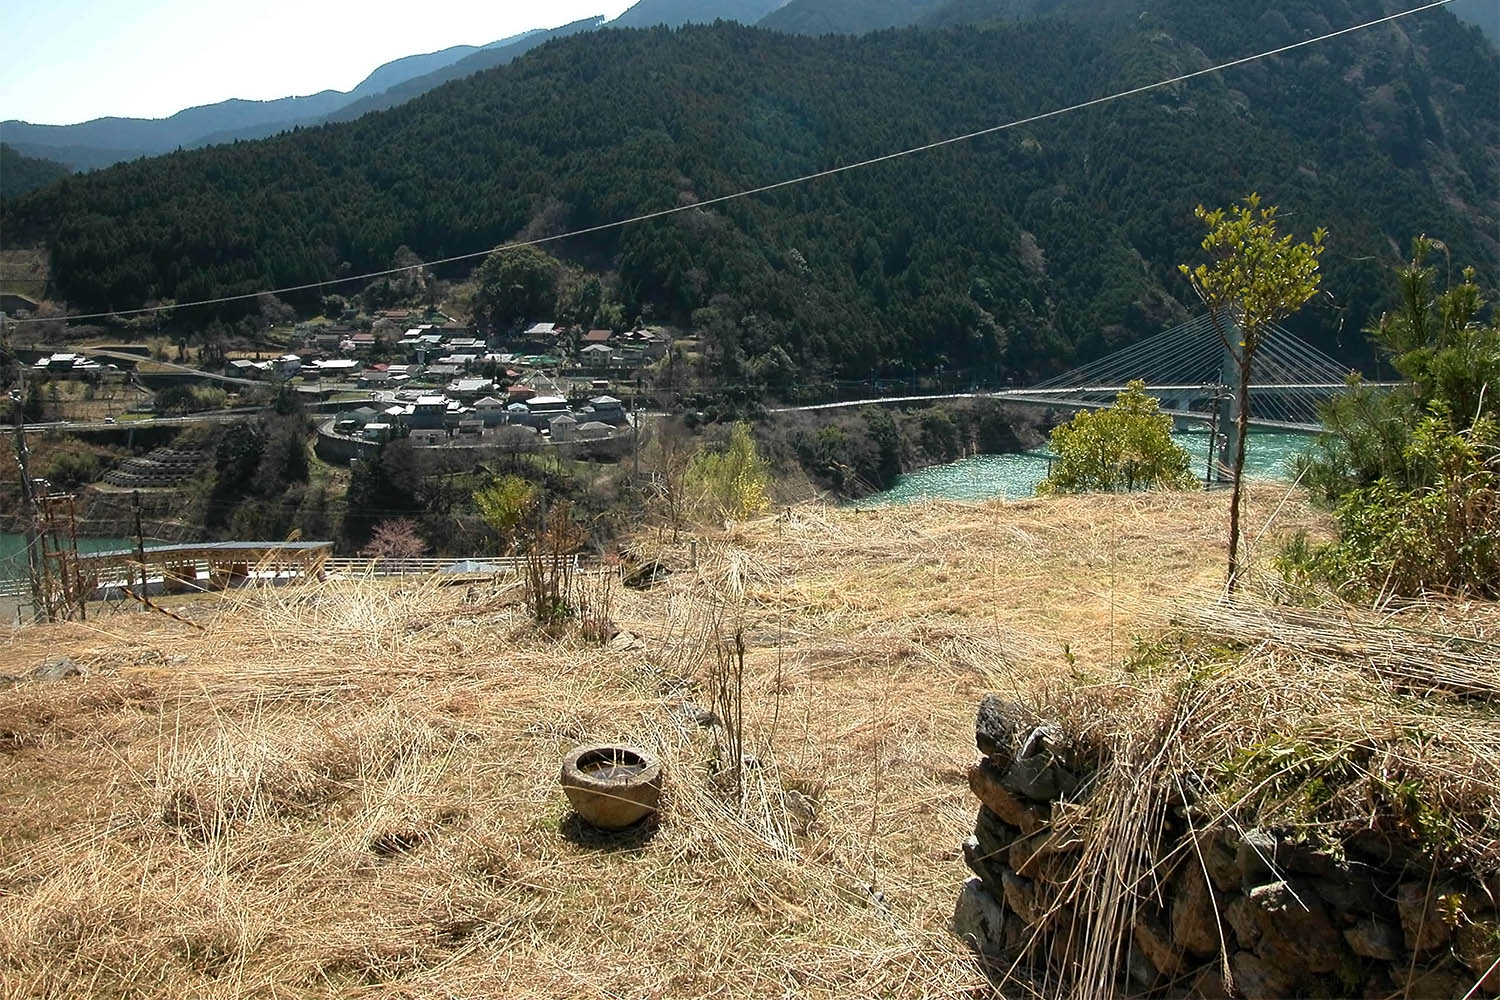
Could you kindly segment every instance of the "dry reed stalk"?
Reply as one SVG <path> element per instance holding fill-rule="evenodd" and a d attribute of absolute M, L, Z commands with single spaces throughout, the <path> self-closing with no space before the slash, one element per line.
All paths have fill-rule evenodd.
<path fill-rule="evenodd" d="M 986 995 L 982 971 L 945 926 L 964 873 L 955 847 L 974 820 L 963 768 L 973 759 L 973 705 L 990 689 L 1060 706 L 1083 736 L 1111 732 L 1140 700 L 1139 679 L 1116 681 L 1101 634 L 1111 561 L 1117 570 L 1121 629 L 1149 622 L 1141 602 L 1210 586 L 1221 565 L 1217 498 L 1094 498 L 1043 503 L 944 505 L 870 514 L 812 508 L 700 539 L 696 568 L 685 544 L 651 553 L 676 572 L 651 592 L 617 591 L 611 617 L 640 641 L 603 648 L 576 635 L 540 636 L 511 590 L 466 594 L 431 583 L 361 580 L 215 595 L 172 605 L 206 631 L 142 613 L 10 633 L 0 644 L 8 673 L 64 651 L 90 671 L 85 680 L 0 690 L 0 961 L 13 996 L 239 997 L 644 996 L 943 998 Z M 579 835 L 555 786 L 558 759 L 575 744 L 596 739 L 638 742 L 661 757 L 669 777 L 659 825 L 651 838 L 610 842 Z M 707 777 L 715 737 L 679 709 L 703 694 L 714 642 L 739 630 L 745 635 L 744 744 L 761 766 L 744 770 L 743 809 L 732 808 Z M 1263 702 L 1289 727 L 1303 710 L 1280 695 L 1279 674 L 1247 673 L 1229 704 Z M 1236 714 L 1193 715 L 1185 746 L 1234 747 Z M 179 790 L 193 796 L 194 836 L 162 823 L 163 805 Z M 1401 747 L 1400 766 L 1462 762 L 1431 748 Z M 1129 851 L 1097 870 L 1139 873 Z M 1250 498 L 1269 512 L 1281 495 Z"/>

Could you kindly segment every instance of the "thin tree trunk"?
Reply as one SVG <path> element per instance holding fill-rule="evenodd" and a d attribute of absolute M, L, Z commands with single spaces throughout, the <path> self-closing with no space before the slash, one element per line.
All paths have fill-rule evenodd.
<path fill-rule="evenodd" d="M 1239 368 L 1239 393 L 1236 417 L 1237 438 L 1233 466 L 1233 480 L 1229 527 L 1229 550 L 1226 588 L 1229 596 L 1233 597 L 1238 585 L 1240 572 L 1238 549 L 1239 548 L 1241 501 L 1249 416 L 1249 389 L 1252 357 L 1250 341 L 1246 337 Z"/>

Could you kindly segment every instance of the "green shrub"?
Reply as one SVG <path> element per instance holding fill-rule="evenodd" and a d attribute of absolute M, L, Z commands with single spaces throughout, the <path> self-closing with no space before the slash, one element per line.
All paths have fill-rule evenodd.
<path fill-rule="evenodd" d="M 1483 420 L 1455 432 L 1441 412 L 1418 423 L 1410 448 L 1437 468 L 1433 479 L 1405 487 L 1390 477 L 1344 494 L 1333 510 L 1339 533 L 1337 540 L 1310 552 L 1305 544 L 1284 550 L 1280 569 L 1291 578 L 1310 576 L 1325 580 L 1346 596 L 1364 598 L 1443 591 L 1493 598 L 1500 595 L 1500 441 L 1495 422 Z"/>
<path fill-rule="evenodd" d="M 685 474 L 686 493 L 704 512 L 712 516 L 730 519 L 741 519 L 765 511 L 769 506 L 770 469 L 759 454 L 747 424 L 740 422 L 734 426 L 727 449 L 722 453 L 701 451 L 690 462 Z"/>
<path fill-rule="evenodd" d="M 1324 410 L 1325 431 L 1300 471 L 1304 481 L 1331 506 L 1340 533 L 1336 541 L 1312 551 L 1304 543 L 1284 550 L 1279 566 L 1293 582 L 1323 581 L 1350 597 L 1412 596 L 1434 591 L 1500 597 L 1500 435 L 1496 399 L 1500 386 L 1500 315 L 1481 322 L 1486 306 L 1470 268 L 1457 284 L 1439 293 L 1434 270 L 1424 260 L 1439 244 L 1426 238 L 1415 241 L 1412 260 L 1397 271 L 1401 305 L 1367 331 L 1404 381 L 1386 393 L 1359 386 Z"/>
<path fill-rule="evenodd" d="M 1038 494 L 1147 489 L 1192 489 L 1197 482 L 1190 470 L 1191 455 L 1173 441 L 1171 417 L 1160 413 L 1158 400 L 1145 394 L 1143 382 L 1133 381 L 1108 410 L 1084 411 L 1052 432 L 1051 445 L 1058 458 L 1047 478 L 1038 487 Z"/>

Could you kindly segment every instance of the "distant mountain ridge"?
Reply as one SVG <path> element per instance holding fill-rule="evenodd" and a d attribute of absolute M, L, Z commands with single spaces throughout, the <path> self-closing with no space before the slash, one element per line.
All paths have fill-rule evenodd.
<path fill-rule="evenodd" d="M 449 82 L 506 64 L 546 42 L 599 28 L 605 24 L 603 16 L 593 16 L 551 29 L 533 31 L 502 44 L 498 43 L 483 48 L 463 58 L 424 74 L 410 78 L 379 93 L 353 101 L 325 117 L 323 121 L 349 121 L 368 113 L 396 106 Z"/>
<path fill-rule="evenodd" d="M 74 125 L 37 125 L 15 120 L 0 123 L 5 140 L 14 154 L 63 164 L 73 170 L 86 170 L 180 149 L 267 137 L 298 127 L 348 120 L 405 103 L 441 85 L 505 64 L 547 42 L 602 27 L 638 28 L 732 21 L 792 34 L 860 34 L 889 28 L 916 27 L 939 29 L 1059 17 L 1094 26 L 1128 21 L 1140 9 L 1137 0 L 641 0 L 611 22 L 598 15 L 552 29 L 535 29 L 481 46 L 457 45 L 432 53 L 403 57 L 380 66 L 349 92 L 327 90 L 314 94 L 267 101 L 232 100 L 185 109 L 165 119 L 102 118 Z M 1492 45 L 1500 45 L 1500 4 L 1493 0 L 1452 0 L 1447 9 L 1464 22 L 1478 25 Z"/>
<path fill-rule="evenodd" d="M 909 26 L 944 5 L 944 0 L 792 0 L 769 14 L 759 24 L 767 29 L 807 35 L 838 34 L 860 34 L 888 28 Z"/>
<path fill-rule="evenodd" d="M 781 5 L 786 0 L 642 0 L 611 22 L 600 14 L 551 29 L 534 29 L 480 46 L 458 45 L 435 52 L 404 57 L 379 66 L 351 91 L 324 90 L 316 94 L 265 101 L 235 99 L 189 108 L 163 119 L 106 117 L 70 125 L 39 125 L 17 120 L 0 123 L 7 144 L 19 155 L 62 163 L 73 170 L 94 169 L 137 158 L 232 141 L 265 138 L 296 127 L 351 120 L 367 113 L 397 106 L 446 83 L 505 64 L 545 42 L 602 27 L 645 27 L 731 20 L 750 25 Z"/>
<path fill-rule="evenodd" d="M 189 108 L 163 119 L 107 117 L 72 125 L 38 125 L 16 120 L 0 123 L 7 144 L 20 155 L 59 162 L 74 170 L 94 169 L 125 160 L 221 142 L 266 137 L 299 125 L 321 122 L 347 106 L 372 101 L 371 110 L 392 105 L 377 103 L 383 93 L 491 52 L 508 52 L 511 59 L 557 33 L 535 29 L 481 46 L 457 45 L 437 52 L 404 57 L 379 66 L 349 92 L 327 90 L 310 95 L 262 101 L 236 99 Z M 494 60 L 457 75 L 461 76 L 501 63 Z M 541 36 L 532 46 L 526 42 Z M 420 90 L 401 98 L 408 99 Z"/>
<path fill-rule="evenodd" d="M 171 154 L 69 179 L 0 205 L 0 231 L 50 251 L 51 296 L 85 313 L 243 294 L 246 300 L 194 311 L 178 323 L 238 322 L 264 288 L 304 285 L 285 300 L 308 313 L 326 308 L 318 284 L 387 267 L 402 246 L 430 261 L 476 252 L 522 235 L 593 230 L 550 247 L 616 290 L 625 313 L 692 328 L 702 337 L 704 362 L 727 385 L 892 373 L 939 364 L 1021 382 L 1103 355 L 1197 309 L 1176 265 L 1196 259 L 1203 232 L 1192 210 L 1260 192 L 1301 236 L 1320 223 L 1331 231 L 1322 298 L 1299 319 L 1299 333 L 1340 358 L 1364 344 L 1357 332 L 1387 302 L 1389 269 L 1418 233 L 1434 234 L 1490 288 L 1500 273 L 1500 107 L 1500 54 L 1441 9 L 1182 84 L 958 145 L 718 205 L 709 199 L 1158 81 L 1397 9 L 1398 0 L 1287 0 L 1251 19 L 1247 0 L 1149 0 L 1150 10 L 1122 29 L 1081 18 L 1004 20 L 985 28 L 808 37 L 723 23 L 669 30 L 591 32 L 543 46 L 510 65 L 455 81 L 390 111 L 268 139 Z M 681 214 L 615 229 L 612 222 L 674 205 Z M 465 267 L 441 266 L 441 276 L 461 280 Z"/>
<path fill-rule="evenodd" d="M 0 142 L 0 199 L 12 198 L 47 185 L 72 173 L 68 167 L 58 162 L 24 156 L 7 144 Z"/>
<path fill-rule="evenodd" d="M 758 22 L 760 27 L 797 34 L 860 34 L 883 29 L 916 26 L 935 28 L 981 25 L 1058 16 L 1087 24 L 1118 23 L 1139 13 L 1140 5 L 1136 0 L 790 0 Z M 1446 7 L 1464 23 L 1477 24 L 1492 42 L 1500 42 L 1500 4 L 1493 0 L 1452 0 Z"/>
<path fill-rule="evenodd" d="M 786 0 L 689 0 L 640 0 L 608 24 L 612 27 L 641 28 L 662 25 L 675 28 L 690 23 L 709 24 L 718 20 L 733 21 L 752 26 L 777 10 Z"/>

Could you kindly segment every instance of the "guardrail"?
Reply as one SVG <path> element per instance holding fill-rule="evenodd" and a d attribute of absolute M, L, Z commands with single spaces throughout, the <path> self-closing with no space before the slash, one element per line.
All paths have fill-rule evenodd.
<path fill-rule="evenodd" d="M 493 572 L 508 573 L 518 572 L 526 565 L 524 557 L 471 557 L 467 558 L 413 557 L 409 558 L 393 557 L 331 557 L 324 562 L 324 572 L 355 576 L 414 576 L 435 574 L 445 572 L 469 572 L 481 574 Z M 464 569 L 465 565 L 473 565 L 475 569 Z"/>
<path fill-rule="evenodd" d="M 457 575 L 521 575 L 526 565 L 525 557 L 508 556 L 479 558 L 425 557 L 395 558 L 349 557 L 327 558 L 322 564 L 323 574 L 359 578 L 384 578 L 446 574 Z M 96 593 L 138 584 L 140 577 L 123 568 L 112 566 L 102 572 L 94 572 L 89 579 Z M 191 568 L 196 572 L 197 581 L 172 581 L 188 588 L 208 589 L 213 578 L 213 567 L 206 559 L 174 563 L 174 569 L 183 573 Z M 30 596 L 30 581 L 25 577 L 0 578 L 0 598 L 25 598 Z M 301 578 L 300 570 L 288 567 L 279 572 L 250 573 L 249 583 L 271 583 Z M 576 554 L 572 558 L 574 572 L 583 568 L 583 561 Z M 156 575 L 152 575 L 150 583 L 165 583 Z"/>

